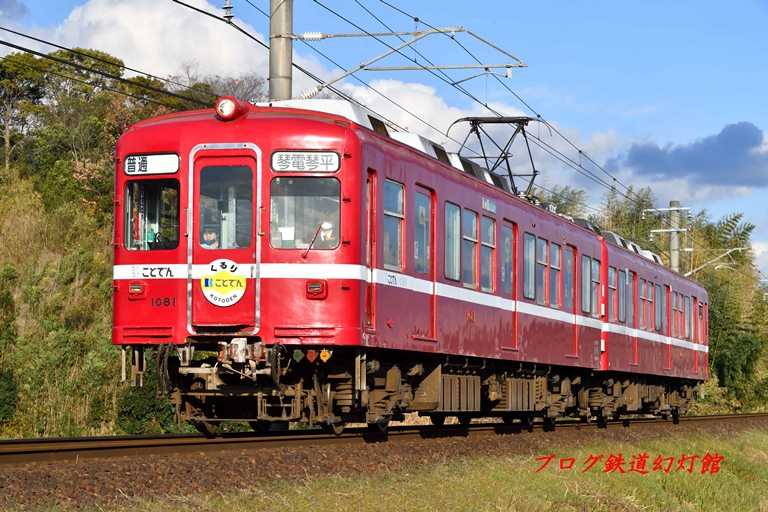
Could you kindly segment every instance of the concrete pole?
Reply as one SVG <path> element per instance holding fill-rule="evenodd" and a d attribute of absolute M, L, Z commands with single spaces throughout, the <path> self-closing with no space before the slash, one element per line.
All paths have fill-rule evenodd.
<path fill-rule="evenodd" d="M 293 0 L 270 0 L 270 51 L 269 74 L 269 96 L 270 100 L 278 101 L 292 99 L 292 39 L 286 36 L 293 34 Z"/>
<path fill-rule="evenodd" d="M 677 231 L 680 226 L 680 202 L 675 200 L 669 201 L 670 227 L 673 231 L 670 232 L 670 266 L 672 271 L 676 272 L 680 272 L 680 244 L 679 231 Z"/>

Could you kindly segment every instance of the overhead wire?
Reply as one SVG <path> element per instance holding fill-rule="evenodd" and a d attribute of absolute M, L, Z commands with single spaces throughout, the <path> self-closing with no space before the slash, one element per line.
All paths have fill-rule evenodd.
<path fill-rule="evenodd" d="M 90 73 L 96 74 L 109 79 L 153 92 L 200 105 L 206 105 L 208 104 L 198 99 L 189 97 L 146 84 L 139 83 L 130 79 L 98 69 L 40 52 L 36 50 L 3 40 L 0 40 L 0 44 L 16 50 L 25 52 L 50 61 Z"/>
<path fill-rule="evenodd" d="M 211 18 L 222 22 L 230 26 L 256 43 L 268 51 L 270 46 L 253 35 L 246 30 L 230 20 L 218 15 L 191 5 L 181 0 L 171 0 L 171 1 Z M 372 112 L 389 124 L 399 129 L 404 130 L 401 126 L 352 97 L 335 87 L 330 86 L 327 88 L 340 97 L 354 103 L 367 110 Z M 319 84 L 325 84 L 324 80 L 304 67 L 292 61 L 292 66 Z"/>
<path fill-rule="evenodd" d="M 492 75 L 497 82 L 501 85 L 542 122 L 561 137 L 565 142 L 578 151 L 579 155 L 587 159 L 596 167 L 613 181 L 613 183 L 620 185 L 628 192 L 632 189 L 625 184 L 596 161 L 587 153 L 577 146 L 571 139 L 566 136 L 554 125 L 548 121 L 518 93 L 513 89 L 497 75 Z M 380 0 L 378 1 L 405 16 L 428 27 L 434 29 L 435 27 L 422 18 L 406 12 L 402 9 L 387 0 Z M 459 39 L 448 34 L 445 34 L 476 62 L 482 64 L 479 58 L 464 45 Z"/>
<path fill-rule="evenodd" d="M 0 30 L 43 44 L 62 50 L 74 55 L 100 62 L 142 75 L 174 86 L 183 88 L 189 90 L 193 90 L 190 86 L 170 79 L 161 77 L 124 64 L 119 64 L 97 55 L 92 55 L 82 51 L 64 46 L 54 42 L 50 41 L 2 26 L 0 26 Z M 216 96 L 201 90 L 195 92 L 201 92 L 213 98 Z"/>
<path fill-rule="evenodd" d="M 444 71 L 442 77 L 433 70 L 425 66 L 417 60 L 407 55 L 401 50 L 391 45 L 384 40 L 330 7 L 318 0 L 313 0 L 313 2 L 338 18 L 359 30 L 401 56 L 417 65 L 434 76 L 463 93 L 479 104 L 500 117 L 503 115 L 463 87 L 458 87 L 448 76 Z M 606 182 L 590 171 L 545 142 L 531 133 L 529 135 L 536 145 L 554 157 L 553 153 L 556 153 L 570 162 L 566 165 L 572 168 L 584 176 L 605 187 L 610 190 L 616 190 L 614 186 Z M 631 197 L 620 191 L 616 191 L 630 201 L 634 201 Z M 428 25 L 434 30 L 441 32 L 438 28 Z M 449 34 L 444 34 L 448 37 L 454 38 Z M 413 20 L 420 20 L 418 17 Z"/>
<path fill-rule="evenodd" d="M 86 80 L 62 74 L 52 70 L 35 66 L 28 63 L 15 61 L 13 64 L 18 66 L 48 74 L 70 81 L 77 82 L 91 87 L 109 91 L 128 97 L 135 99 L 139 101 L 143 101 L 172 109 L 173 107 L 161 102 L 148 97 L 137 96 L 128 92 L 113 88 L 103 84 L 95 84 Z M 12 56 L 10 53 L 9 55 L 3 56 L 0 60 L 5 60 Z"/>
<path fill-rule="evenodd" d="M 350 77 L 385 100 L 426 126 L 456 143 L 461 143 L 448 135 L 446 131 L 441 129 L 406 107 L 391 98 L 373 86 L 353 74 Z M 312 44 L 299 38 L 299 41 L 332 64 L 344 72 L 350 71 Z M 255 4 L 250 0 L 245 0 L 245 2 L 269 19 L 269 14 Z M 407 129 L 398 125 L 394 125 L 403 131 L 407 131 Z"/>

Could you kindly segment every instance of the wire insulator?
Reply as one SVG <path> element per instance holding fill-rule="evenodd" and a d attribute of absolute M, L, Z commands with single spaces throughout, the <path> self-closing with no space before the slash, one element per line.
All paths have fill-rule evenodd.
<path fill-rule="evenodd" d="M 304 32 L 301 37 L 302 40 L 309 41 L 317 41 L 322 39 L 326 37 L 322 32 Z"/>

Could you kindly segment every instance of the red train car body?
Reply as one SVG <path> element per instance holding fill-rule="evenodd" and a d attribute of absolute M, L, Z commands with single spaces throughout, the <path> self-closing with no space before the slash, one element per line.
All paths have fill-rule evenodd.
<path fill-rule="evenodd" d="M 465 422 L 476 416 L 497 416 L 509 421 L 572 415 L 602 419 L 629 413 L 678 414 L 686 409 L 699 382 L 707 377 L 707 293 L 700 285 L 664 268 L 626 240 L 588 228 L 513 195 L 490 176 L 475 176 L 437 145 L 411 135 L 391 134 L 379 120 L 345 102 L 324 99 L 253 107 L 225 97 L 215 109 L 174 114 L 139 122 L 118 141 L 116 174 L 113 343 L 129 350 L 133 380 L 142 380 L 148 347 L 160 350 L 159 369 L 180 415 L 209 433 L 223 420 L 248 420 L 258 429 L 271 422 L 308 421 L 339 430 L 347 420 L 381 426 L 414 410 L 439 422 L 452 415 Z"/>

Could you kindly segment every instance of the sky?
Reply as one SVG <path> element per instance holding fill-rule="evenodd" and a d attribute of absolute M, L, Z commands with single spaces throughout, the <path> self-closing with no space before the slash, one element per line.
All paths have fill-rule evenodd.
<path fill-rule="evenodd" d="M 651 186 L 661 205 L 674 198 L 695 210 L 706 209 L 713 218 L 740 210 L 757 226 L 753 246 L 762 270 L 768 273 L 768 104 L 765 100 L 768 82 L 768 0 L 615 2 L 606 0 L 522 2 L 506 1 L 455 2 L 387 0 L 434 27 L 464 26 L 520 58 L 528 67 L 514 70 L 503 82 L 623 184 Z M 193 66 L 202 74 L 236 75 L 246 72 L 267 73 L 267 52 L 231 28 L 168 0 L 0 0 L 0 24 L 70 46 L 98 48 L 121 58 L 127 65 L 162 76 L 180 73 L 185 66 Z M 447 84 L 424 72 L 363 72 L 357 76 L 373 85 L 377 93 L 347 79 L 340 87 L 398 124 L 450 145 L 446 137 L 383 98 L 391 99 L 442 131 L 457 117 L 487 113 L 480 105 Z M 426 26 L 389 8 L 382 0 L 294 0 L 296 34 L 314 30 L 332 34 L 357 30 L 329 11 L 335 11 L 366 30 L 384 30 L 374 16 L 397 31 L 413 31 Z M 316 47 L 347 68 L 385 51 L 373 38 L 319 41 Z M 529 110 L 494 79 L 481 76 L 464 83 L 474 96 L 503 114 L 531 114 Z M 593 205 L 599 205 L 607 190 L 542 154 L 540 166 L 542 185 L 570 184 L 587 189 Z M 468 64 L 472 59 L 450 39 L 439 35 L 426 38 L 417 47 L 423 55 L 440 64 Z M 251 4 L 267 10 L 268 0 L 233 0 L 236 23 L 263 40 L 268 22 Z M 337 67 L 297 42 L 294 59 L 327 80 L 338 75 Z M 485 63 L 506 63 L 511 59 L 460 32 L 456 38 Z M 585 162 L 566 142 L 540 128 L 537 134 L 575 160 Z M 199 8 L 219 13 L 224 0 L 186 0 Z M 307 78 L 297 74 L 294 89 L 297 94 L 313 85 Z M 6 34 L 1 39 L 51 51 Z M 414 64 L 399 57 L 392 57 L 380 65 Z M 463 71 L 449 73 L 456 79 L 473 75 Z M 606 177 L 597 167 L 590 167 L 596 174 Z M 408 53 L 422 63 L 424 58 Z"/>

